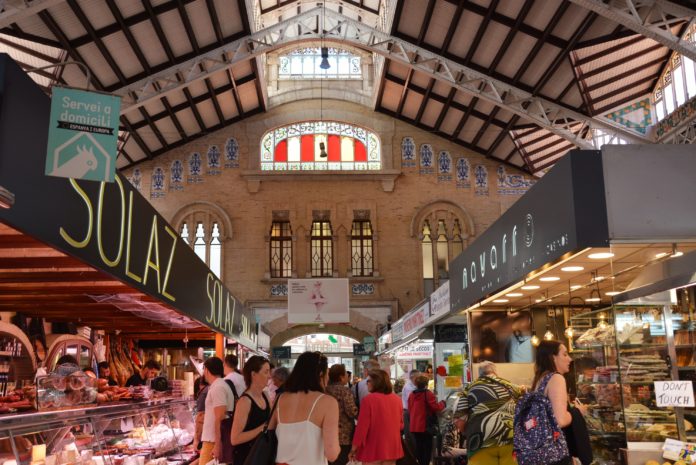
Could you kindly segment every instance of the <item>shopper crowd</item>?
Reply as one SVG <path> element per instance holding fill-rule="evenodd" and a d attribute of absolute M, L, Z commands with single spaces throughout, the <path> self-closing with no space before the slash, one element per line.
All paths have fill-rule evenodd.
<path fill-rule="evenodd" d="M 373 359 L 364 363 L 363 378 L 354 385 L 344 365 L 328 366 L 328 358 L 317 352 L 306 352 L 299 356 L 292 371 L 283 367 L 273 368 L 267 359 L 255 355 L 244 363 L 243 373 L 239 373 L 237 357 L 229 356 L 223 361 L 216 357 L 206 359 L 197 401 L 198 408 L 196 444 L 200 449 L 199 465 L 230 463 L 237 465 L 345 465 L 352 462 L 373 465 L 429 465 L 435 451 L 446 456 L 451 445 L 441 439 L 455 430 L 466 450 L 464 458 L 449 453 L 450 464 L 468 463 L 474 465 L 572 465 L 575 457 L 580 464 L 588 465 L 592 459 L 583 417 L 586 407 L 577 401 L 569 405 L 564 374 L 569 371 L 570 358 L 564 345 L 556 341 L 543 341 L 537 349 L 533 384 L 529 387 L 516 385 L 498 375 L 496 365 L 491 362 L 479 363 L 478 378 L 460 393 L 449 424 L 440 425 L 437 414 L 446 408 L 428 388 L 429 377 L 413 369 L 399 397 L 395 393 L 388 373 Z"/>

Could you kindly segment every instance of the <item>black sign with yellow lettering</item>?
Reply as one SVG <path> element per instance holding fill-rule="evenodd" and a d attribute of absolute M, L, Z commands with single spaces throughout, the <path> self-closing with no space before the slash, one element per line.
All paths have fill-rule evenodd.
<path fill-rule="evenodd" d="M 15 205 L 9 209 L 0 209 L 0 221 L 59 249 L 170 305 L 183 313 L 213 329 L 250 347 L 256 348 L 256 322 L 253 312 L 244 307 L 198 257 L 167 222 L 123 176 L 117 175 L 114 183 L 71 180 L 44 175 L 44 161 L 48 132 L 50 100 L 36 84 L 6 55 L 0 53 L 0 185 L 15 194 Z"/>

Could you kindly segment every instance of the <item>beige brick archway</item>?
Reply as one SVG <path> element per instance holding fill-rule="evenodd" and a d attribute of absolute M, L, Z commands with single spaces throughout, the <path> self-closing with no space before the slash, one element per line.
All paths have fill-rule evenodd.
<path fill-rule="evenodd" d="M 315 325 L 297 325 L 289 328 L 274 335 L 271 339 L 271 347 L 277 347 L 281 346 L 288 341 L 295 338 L 306 335 L 319 333 L 324 334 L 334 334 L 349 337 L 361 341 L 371 334 L 348 325 L 338 324 L 326 324 L 322 329 Z"/>

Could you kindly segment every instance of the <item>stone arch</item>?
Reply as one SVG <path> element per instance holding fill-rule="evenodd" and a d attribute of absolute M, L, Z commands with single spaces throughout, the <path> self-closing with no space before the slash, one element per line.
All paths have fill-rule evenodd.
<path fill-rule="evenodd" d="M 410 226 L 410 236 L 419 239 L 424 221 L 443 211 L 447 213 L 448 221 L 448 229 L 451 230 L 455 219 L 459 220 L 462 231 L 462 238 L 465 239 L 475 236 L 475 228 L 473 219 L 469 213 L 463 208 L 454 202 L 447 200 L 436 200 L 420 208 L 413 217 Z"/>
<path fill-rule="evenodd" d="M 212 220 L 216 220 L 222 226 L 221 237 L 222 241 L 232 238 L 233 234 L 232 223 L 230 217 L 224 209 L 215 203 L 206 201 L 196 201 L 181 208 L 176 212 L 172 218 L 171 222 L 179 232 L 181 225 L 185 218 L 192 217 L 210 215 Z"/>
<path fill-rule="evenodd" d="M 271 339 L 271 347 L 276 347 L 281 346 L 288 341 L 295 338 L 306 335 L 319 333 L 324 334 L 334 334 L 349 337 L 361 341 L 366 337 L 372 335 L 351 325 L 339 324 L 327 324 L 322 328 L 318 328 L 317 325 L 296 325 L 288 328 L 274 335 Z"/>

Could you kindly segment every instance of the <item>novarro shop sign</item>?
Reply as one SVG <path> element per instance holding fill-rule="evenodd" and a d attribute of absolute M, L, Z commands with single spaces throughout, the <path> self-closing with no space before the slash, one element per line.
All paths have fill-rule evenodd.
<path fill-rule="evenodd" d="M 176 231 L 130 184 L 124 177 L 117 173 L 113 183 L 77 180 L 44 175 L 44 160 L 48 131 L 50 101 L 39 87 L 6 55 L 0 54 L 0 184 L 15 195 L 15 205 L 9 209 L 0 209 L 0 220 L 19 230 L 75 257 L 154 297 L 207 326 L 252 348 L 256 348 L 256 322 L 253 312 L 243 306 L 179 236 Z"/>
<path fill-rule="evenodd" d="M 530 273 L 570 252 L 574 252 L 586 247 L 608 245 L 608 238 L 601 155 L 598 151 L 574 151 L 559 161 L 556 165 L 489 228 L 450 264 L 450 298 L 453 311 L 464 309 L 486 297 L 524 279 Z"/>

